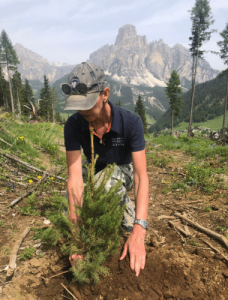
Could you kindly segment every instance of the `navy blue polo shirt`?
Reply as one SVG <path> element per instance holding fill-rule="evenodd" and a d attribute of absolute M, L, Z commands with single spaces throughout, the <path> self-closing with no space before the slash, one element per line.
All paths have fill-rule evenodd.
<path fill-rule="evenodd" d="M 110 131 L 104 134 L 103 137 L 104 144 L 100 144 L 100 139 L 94 134 L 94 153 L 99 155 L 96 165 L 96 173 L 103 169 L 108 164 L 116 163 L 117 165 L 128 164 L 132 162 L 131 152 L 143 151 L 145 147 L 144 130 L 142 121 L 139 115 L 129 110 L 113 104 L 109 102 L 111 108 L 112 118 L 112 122 Z M 85 155 L 90 163 L 91 159 L 91 152 L 90 139 L 89 122 L 86 121 L 80 113 L 74 113 L 66 122 L 64 130 L 65 146 L 67 151 L 80 150 L 82 146 Z"/>

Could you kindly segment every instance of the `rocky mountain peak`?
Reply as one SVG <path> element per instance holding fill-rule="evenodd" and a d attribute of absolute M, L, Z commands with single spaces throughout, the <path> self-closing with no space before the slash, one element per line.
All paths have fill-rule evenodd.
<path fill-rule="evenodd" d="M 25 48 L 22 44 L 18 43 L 16 43 L 14 47 L 15 50 L 19 59 L 19 61 L 21 57 L 36 60 L 37 62 L 48 63 L 48 61 L 38 54 L 32 51 Z"/>
<path fill-rule="evenodd" d="M 72 70 L 74 66 L 72 66 L 65 64 L 61 64 L 57 62 L 52 63 L 52 64 L 38 54 L 28 49 L 27 49 L 22 45 L 18 43 L 14 45 L 15 50 L 19 59 L 20 63 L 18 66 L 18 71 L 21 73 L 22 79 L 28 78 L 26 79 L 31 80 L 37 80 L 37 79 L 43 82 L 44 75 L 46 75 L 50 81 L 51 82 L 55 81 L 71 71 Z"/>
<path fill-rule="evenodd" d="M 122 44 L 128 39 L 130 38 L 131 39 L 137 36 L 136 27 L 130 24 L 125 24 L 124 26 L 120 27 L 118 31 L 118 36 L 117 34 L 115 45 Z"/>
<path fill-rule="evenodd" d="M 114 46 L 105 45 L 90 55 L 89 61 L 101 66 L 104 70 L 106 74 L 110 75 L 113 79 L 125 84 L 152 86 L 166 86 L 166 83 L 170 77 L 172 71 L 176 69 L 181 79 L 185 78 L 191 81 L 192 75 L 191 69 L 192 67 L 192 58 L 187 48 L 177 43 L 173 48 L 169 46 L 161 39 L 151 42 L 148 44 L 146 36 L 137 35 L 136 27 L 127 23 L 119 29 Z M 198 84 L 216 77 L 220 73 L 216 70 L 213 70 L 207 62 L 203 60 L 199 60 L 198 64 L 197 79 Z"/>

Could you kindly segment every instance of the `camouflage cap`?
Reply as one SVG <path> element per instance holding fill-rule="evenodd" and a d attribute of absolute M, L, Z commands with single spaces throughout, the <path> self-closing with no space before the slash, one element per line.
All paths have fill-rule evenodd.
<path fill-rule="evenodd" d="M 83 62 L 78 65 L 73 69 L 68 78 L 68 84 L 72 91 L 68 97 L 67 97 L 64 110 L 88 110 L 94 106 L 100 93 L 107 85 L 107 83 L 105 75 L 101 68 L 92 63 L 88 62 Z M 76 86 L 79 82 L 87 86 L 87 92 L 82 94 L 78 93 Z"/>

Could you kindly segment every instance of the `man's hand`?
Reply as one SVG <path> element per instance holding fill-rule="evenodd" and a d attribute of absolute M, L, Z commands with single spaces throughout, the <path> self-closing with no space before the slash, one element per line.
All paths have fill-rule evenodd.
<path fill-rule="evenodd" d="M 82 255 L 78 255 L 74 254 L 70 257 L 69 258 L 70 263 L 73 269 L 73 267 L 74 267 L 78 260 L 82 260 L 83 258 L 83 256 Z"/>
<path fill-rule="evenodd" d="M 141 269 L 144 269 L 145 265 L 146 257 L 146 253 L 144 243 L 144 241 L 146 233 L 146 229 L 144 229 L 139 225 L 135 224 L 132 232 L 124 246 L 124 248 L 121 258 L 120 256 L 120 260 L 123 260 L 127 254 L 128 250 L 129 251 L 130 257 L 130 266 L 132 270 L 135 270 L 137 277 L 139 274 Z"/>
<path fill-rule="evenodd" d="M 70 219 L 72 223 L 76 225 L 78 220 L 79 220 L 79 219 L 75 212 L 70 210 L 69 216 L 69 220 Z"/>

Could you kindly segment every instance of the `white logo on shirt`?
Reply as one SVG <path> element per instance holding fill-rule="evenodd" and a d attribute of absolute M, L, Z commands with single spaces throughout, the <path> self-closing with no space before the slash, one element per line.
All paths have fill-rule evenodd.
<path fill-rule="evenodd" d="M 112 146 L 124 146 L 124 138 L 120 137 L 118 138 L 112 138 Z"/>

